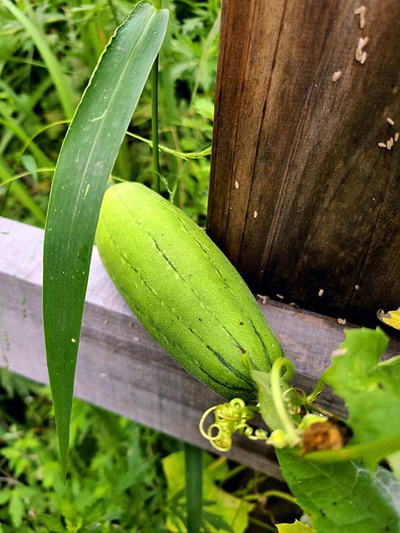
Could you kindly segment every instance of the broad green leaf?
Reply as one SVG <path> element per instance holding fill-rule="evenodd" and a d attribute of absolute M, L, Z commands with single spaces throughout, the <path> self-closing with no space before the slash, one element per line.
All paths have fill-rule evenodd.
<path fill-rule="evenodd" d="M 203 513 L 203 521 L 210 533 L 229 531 L 233 533 L 244 533 L 248 525 L 248 515 L 255 506 L 222 490 L 215 482 L 220 476 L 220 468 L 215 468 L 216 463 L 218 467 L 219 460 L 210 462 L 210 456 L 203 452 L 203 492 L 202 496 L 204 504 Z M 168 497 L 170 501 L 174 500 L 174 511 L 178 505 L 185 508 L 185 458 L 183 452 L 175 452 L 162 460 L 163 468 L 166 477 L 168 489 Z M 167 524 L 166 530 L 174 532 L 187 532 L 184 521 L 177 518 L 178 514 L 174 512 L 175 517 L 171 516 Z"/>
<path fill-rule="evenodd" d="M 102 200 L 120 145 L 153 63 L 162 43 L 168 20 L 168 11 L 155 9 L 150 3 L 140 3 L 114 34 L 91 78 L 65 138 L 57 164 L 48 209 L 44 246 L 43 306 L 46 348 L 50 382 L 53 396 L 63 474 L 65 478 L 68 462 L 68 438 L 75 369 L 89 269 L 95 232 Z"/>
<path fill-rule="evenodd" d="M 314 529 L 309 527 L 309 526 L 298 521 L 296 521 L 292 524 L 277 524 L 277 528 L 279 533 L 316 533 Z"/>
<path fill-rule="evenodd" d="M 346 331 L 345 341 L 341 344 L 339 355 L 333 356 L 332 364 L 325 372 L 325 377 L 336 393 L 344 399 L 349 410 L 349 417 L 348 422 L 352 429 L 357 443 L 369 443 L 391 437 L 400 436 L 400 359 L 396 358 L 379 363 L 379 361 L 387 345 L 388 341 L 383 331 L 379 329 L 373 330 L 362 328 L 363 329 Z M 369 461 L 376 462 L 382 458 L 381 452 L 377 451 L 374 458 L 372 450 L 368 455 Z"/>
<path fill-rule="evenodd" d="M 42 523 L 46 526 L 49 532 L 54 533 L 65 533 L 65 529 L 58 518 L 55 517 L 50 515 L 47 515 L 43 513 L 44 514 L 39 514 L 38 517 Z"/>
<path fill-rule="evenodd" d="M 378 311 L 377 315 L 380 320 L 386 324 L 396 329 L 400 330 L 400 308 L 396 309 L 398 310 L 392 311 L 387 312 L 389 313 L 384 313 L 384 311 Z"/>
<path fill-rule="evenodd" d="M 400 483 L 396 480 L 391 472 L 381 467 L 372 473 L 360 464 L 351 462 L 316 464 L 298 456 L 286 449 L 277 450 L 277 455 L 283 476 L 297 501 L 311 519 L 317 532 L 342 533 L 346 531 L 353 533 L 377 533 L 398 532 L 400 528 Z"/>
<path fill-rule="evenodd" d="M 18 489 L 14 489 L 11 496 L 8 507 L 11 518 L 13 524 L 17 529 L 21 526 L 23 517 L 25 513 L 25 508 L 24 503 L 19 493 Z"/>

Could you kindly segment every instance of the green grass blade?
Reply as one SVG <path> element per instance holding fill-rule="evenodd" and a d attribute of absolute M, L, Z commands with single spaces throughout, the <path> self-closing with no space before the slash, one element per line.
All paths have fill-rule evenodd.
<path fill-rule="evenodd" d="M 49 47 L 45 38 L 38 28 L 31 22 L 21 10 L 16 7 L 14 3 L 9 0 L 1 0 L 2 4 L 8 9 L 24 28 L 33 40 L 41 56 L 47 67 L 54 84 L 57 90 L 66 118 L 72 118 L 74 111 L 74 106 L 72 100 L 72 91 L 68 80 L 61 71 L 59 63 Z"/>
<path fill-rule="evenodd" d="M 0 118 L 0 125 L 2 125 L 9 130 L 13 132 L 15 136 L 19 138 L 21 142 L 25 143 L 29 141 L 29 136 L 25 132 L 23 128 L 18 124 L 17 120 L 11 117 L 6 118 Z M 30 140 L 29 146 L 29 150 L 35 158 L 39 165 L 44 166 L 51 166 L 54 164 L 34 142 Z M 2 114 L 1 111 L 1 105 L 0 108 L 0 114 Z"/>
<path fill-rule="evenodd" d="M 202 459 L 202 450 L 196 446 L 184 442 L 185 461 L 186 483 L 187 511 L 187 527 L 188 533 L 199 533 L 202 521 L 202 503 L 203 497 L 202 482 L 203 478 Z"/>
<path fill-rule="evenodd" d="M 182 152 L 171 149 L 169 147 L 159 144 L 158 145 L 158 150 L 172 155 L 178 158 L 180 158 L 186 161 L 193 159 L 202 159 L 206 157 L 211 154 L 212 147 L 210 146 L 200 152 Z M 126 132 L 128 136 L 129 136 L 147 144 L 152 148 L 154 143 L 150 140 L 142 137 L 136 134 L 130 132 Z"/>
<path fill-rule="evenodd" d="M 23 206 L 29 210 L 43 228 L 45 221 L 45 215 L 38 205 L 34 201 L 26 189 L 25 185 L 17 181 L 14 181 L 16 177 L 12 175 L 9 168 L 2 157 L 0 155 L 0 187 L 10 184 L 9 193 L 15 197 Z M 5 201 L 4 199 L 0 207 L 0 217 L 5 205 Z M 8 197 L 5 194 L 5 199 Z"/>
<path fill-rule="evenodd" d="M 69 428 L 75 370 L 92 248 L 102 199 L 122 140 L 154 61 L 163 41 L 168 19 L 168 11 L 156 9 L 148 3 L 140 3 L 117 31 L 107 47 L 91 79 L 65 138 L 57 164 L 49 202 L 44 245 L 43 307 L 46 349 L 50 381 L 53 396 L 63 474 L 66 475 L 68 460 Z"/>

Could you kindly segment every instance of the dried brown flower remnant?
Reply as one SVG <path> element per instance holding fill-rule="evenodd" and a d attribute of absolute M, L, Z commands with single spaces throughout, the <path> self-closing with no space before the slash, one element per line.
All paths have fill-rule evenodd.
<path fill-rule="evenodd" d="M 352 431 L 345 423 L 335 416 L 331 416 L 328 420 L 314 423 L 310 425 L 304 430 L 303 439 L 303 445 L 301 451 L 301 455 L 314 451 L 338 449 L 346 445 L 352 436 Z"/>
<path fill-rule="evenodd" d="M 366 7 L 363 5 L 354 10 L 354 15 L 359 15 L 359 25 L 362 30 L 365 26 L 366 22 Z"/>
<path fill-rule="evenodd" d="M 314 451 L 337 449 L 342 447 L 344 443 L 343 435 L 339 427 L 331 422 L 326 421 L 324 422 L 318 422 L 310 425 L 304 432 L 303 439 L 303 443 L 301 451 L 301 456 L 309 452 Z"/>

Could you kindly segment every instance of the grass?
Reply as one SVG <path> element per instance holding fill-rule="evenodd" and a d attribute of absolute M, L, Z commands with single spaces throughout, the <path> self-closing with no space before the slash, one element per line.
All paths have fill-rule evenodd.
<path fill-rule="evenodd" d="M 28 176 L 20 180 L 21 186 L 1 185 L 2 181 L 25 171 L 22 159 L 23 152 L 32 155 L 37 167 L 54 168 L 65 131 L 63 120 L 70 118 L 101 52 L 115 28 L 125 18 L 132 7 L 132 2 L 95 0 L 84 4 L 75 0 L 49 0 L 38 3 L 15 3 L 7 0 L 0 5 L 0 156 L 3 163 L 0 185 L 0 212 L 5 216 L 42 226 L 52 177 L 51 173 L 39 175 L 36 182 Z M 200 153 L 211 145 L 213 108 L 218 40 L 219 0 L 200 2 L 178 0 L 170 3 L 171 15 L 167 38 L 162 50 L 160 60 L 159 130 L 160 142 L 172 151 L 160 153 L 160 173 L 165 190 L 176 191 L 175 202 L 185 209 L 194 219 L 204 225 L 206 213 L 209 170 L 209 156 L 187 160 L 176 158 L 175 152 L 193 152 Z M 141 181 L 150 184 L 153 178 L 152 165 L 149 149 L 145 142 L 127 136 L 122 145 L 113 172 L 116 178 Z M 149 81 L 129 129 L 132 134 L 149 140 L 151 136 L 151 94 Z M 33 202 L 27 202 L 22 190 L 31 198 Z"/>

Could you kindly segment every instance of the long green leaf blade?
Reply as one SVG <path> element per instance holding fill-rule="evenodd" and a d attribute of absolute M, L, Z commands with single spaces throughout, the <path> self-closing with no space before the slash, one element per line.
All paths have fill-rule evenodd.
<path fill-rule="evenodd" d="M 121 143 L 128 125 L 165 34 L 168 18 L 167 10 L 157 10 L 149 3 L 140 3 L 116 32 L 106 49 L 89 83 L 64 141 L 57 165 L 50 198 L 46 226 L 44 252 L 43 307 L 46 349 L 50 381 L 53 396 L 63 474 L 66 475 L 68 461 L 69 429 L 75 370 L 92 249 L 98 217 L 104 192 Z"/>
<path fill-rule="evenodd" d="M 203 490 L 202 450 L 198 447 L 185 442 L 184 444 L 185 460 L 186 491 L 187 513 L 187 527 L 188 533 L 199 533 L 201 528 L 202 522 Z"/>

